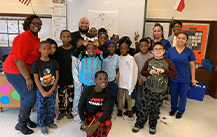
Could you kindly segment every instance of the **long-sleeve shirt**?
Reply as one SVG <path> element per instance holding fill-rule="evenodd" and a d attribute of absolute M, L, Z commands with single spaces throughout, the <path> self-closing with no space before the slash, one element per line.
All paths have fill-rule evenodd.
<path fill-rule="evenodd" d="M 119 56 L 119 78 L 118 87 L 120 88 L 127 89 L 129 91 L 129 95 L 131 95 L 131 93 L 132 93 L 137 81 L 138 71 L 138 67 L 135 61 L 134 57 L 128 54 L 125 56 Z"/>
<path fill-rule="evenodd" d="M 109 117 L 111 112 L 110 113 L 111 101 L 111 91 L 106 88 L 101 92 L 100 93 L 95 91 L 94 88 L 96 86 L 90 86 L 86 88 L 85 88 L 81 95 L 79 102 L 78 108 L 80 117 L 83 122 L 85 120 L 85 116 L 84 112 L 88 113 L 87 114 L 92 116 L 95 115 L 98 111 L 102 110 L 102 107 L 104 107 L 104 111 L 103 115 L 99 118 L 99 122 L 102 123 Z"/>
<path fill-rule="evenodd" d="M 173 63 L 170 59 L 165 58 L 159 59 L 155 59 L 154 57 L 149 59 L 145 62 L 144 66 L 141 71 L 141 75 L 147 77 L 146 86 L 149 89 L 154 92 L 158 92 L 158 93 L 162 92 L 166 90 L 168 85 L 168 77 L 172 78 L 176 78 L 177 77 L 177 73 L 175 67 Z M 150 70 L 154 70 L 153 69 L 157 71 L 157 69 L 163 69 L 166 71 L 163 73 L 155 74 L 151 75 L 150 72 Z"/>
<path fill-rule="evenodd" d="M 81 68 L 78 79 L 84 84 L 88 86 L 95 85 L 96 85 L 94 81 L 95 77 L 95 73 L 101 69 L 102 60 L 107 57 L 110 53 L 109 52 L 105 47 L 101 46 L 97 47 L 104 53 L 100 54 L 97 54 L 92 57 L 86 54 L 79 53 L 85 49 L 85 46 L 83 45 L 78 48 L 74 50 L 73 55 L 74 56 L 79 59 L 81 60 Z"/>
<path fill-rule="evenodd" d="M 81 65 L 81 61 L 75 57 L 73 55 L 72 57 L 72 71 L 74 83 L 75 92 L 81 92 L 81 88 L 82 84 L 79 80 L 78 78 L 79 76 Z"/>

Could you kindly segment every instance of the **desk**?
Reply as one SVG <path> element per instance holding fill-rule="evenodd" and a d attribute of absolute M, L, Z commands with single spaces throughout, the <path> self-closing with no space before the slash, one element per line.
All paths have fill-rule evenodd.
<path fill-rule="evenodd" d="M 5 73 L 0 73 L 0 112 L 1 112 L 3 107 L 12 107 L 17 108 L 15 107 L 20 107 L 20 96 L 10 83 L 8 82 L 4 74 Z"/>

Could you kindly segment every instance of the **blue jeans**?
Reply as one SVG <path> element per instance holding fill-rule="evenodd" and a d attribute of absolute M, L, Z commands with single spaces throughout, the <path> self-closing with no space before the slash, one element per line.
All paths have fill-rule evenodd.
<path fill-rule="evenodd" d="M 142 96 L 143 86 L 145 87 L 145 83 L 147 82 L 144 82 L 143 85 L 144 86 L 137 85 L 139 84 L 137 82 L 136 87 L 136 96 L 135 100 L 136 110 L 139 111 L 141 110 Z"/>
<path fill-rule="evenodd" d="M 113 81 L 108 83 L 108 88 L 111 92 L 111 116 L 113 111 L 114 111 L 114 107 L 117 93 L 117 83 L 116 83 Z"/>
<path fill-rule="evenodd" d="M 15 89 L 19 94 L 21 98 L 21 106 L 26 107 L 33 107 L 36 101 L 36 86 L 34 86 L 34 88 L 32 90 L 28 91 L 25 78 L 20 74 L 14 74 L 6 73 L 5 71 L 5 75 L 9 83 L 12 84 Z"/>
<path fill-rule="evenodd" d="M 177 111 L 177 110 L 182 114 L 184 113 L 187 101 L 187 94 L 189 86 L 190 83 L 179 83 L 170 81 L 171 95 L 171 107 L 172 111 Z M 178 100 L 178 96 L 180 96 L 180 101 L 178 105 L 177 106 Z"/>

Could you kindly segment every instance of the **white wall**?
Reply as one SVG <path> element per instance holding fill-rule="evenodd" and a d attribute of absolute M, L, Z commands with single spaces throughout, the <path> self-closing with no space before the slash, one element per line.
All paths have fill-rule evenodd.
<path fill-rule="evenodd" d="M 80 18 L 89 16 L 88 15 L 88 9 L 99 11 L 109 11 L 118 10 L 118 33 L 120 37 L 124 35 L 129 35 L 131 39 L 134 43 L 134 31 L 139 31 L 141 36 L 142 36 L 143 27 L 144 13 L 144 0 L 135 0 L 131 1 L 121 0 L 68 0 L 67 3 L 67 16 L 68 29 L 71 31 L 77 31 L 78 29 L 78 23 L 80 19 Z"/>

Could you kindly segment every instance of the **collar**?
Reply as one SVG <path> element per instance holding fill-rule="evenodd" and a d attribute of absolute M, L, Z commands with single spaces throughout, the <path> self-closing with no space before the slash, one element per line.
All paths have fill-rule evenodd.
<path fill-rule="evenodd" d="M 34 35 L 30 30 L 26 30 L 27 33 L 35 40 L 39 40 L 40 42 L 40 38 L 39 37 Z"/>

